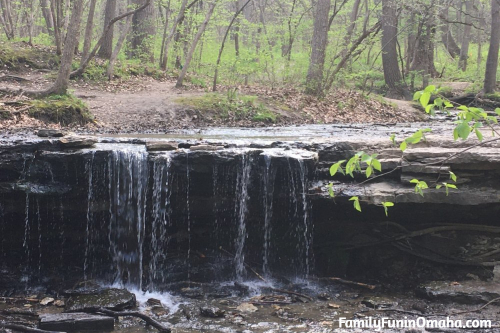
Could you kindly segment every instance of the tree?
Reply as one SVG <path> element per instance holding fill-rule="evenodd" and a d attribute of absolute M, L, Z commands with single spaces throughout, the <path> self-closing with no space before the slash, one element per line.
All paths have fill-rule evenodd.
<path fill-rule="evenodd" d="M 104 36 L 101 46 L 97 55 L 108 60 L 111 56 L 113 47 L 113 39 L 114 35 L 113 26 L 111 27 Z M 107 0 L 105 8 L 104 25 L 104 30 L 108 26 L 111 21 L 115 16 L 116 10 L 116 0 Z"/>
<path fill-rule="evenodd" d="M 496 88 L 496 76 L 498 68 L 498 62 L 500 42 L 500 0 L 491 0 L 491 23 L 490 42 L 490 46 L 486 63 L 486 68 L 484 84 L 484 93 L 493 93 Z"/>
<path fill-rule="evenodd" d="M 147 6 L 145 9 L 134 14 L 132 24 L 132 32 L 130 38 L 130 49 L 129 58 L 140 58 L 144 60 L 154 62 L 154 54 L 153 47 L 154 37 L 156 33 L 155 16 L 155 6 Z M 143 0 L 132 0 L 132 3 L 136 5 L 143 3 Z"/>
<path fill-rule="evenodd" d="M 466 70 L 467 66 L 468 55 L 469 49 L 471 30 L 471 26 L 472 22 L 471 23 L 472 7 L 472 0 L 467 0 L 465 3 L 465 14 L 466 14 L 464 31 L 462 39 L 462 43 L 459 61 L 460 68 L 464 71 Z"/>
<path fill-rule="evenodd" d="M 450 25 L 448 21 L 449 15 L 449 1 L 443 2 L 441 4 L 442 8 L 442 12 L 440 17 L 443 22 L 440 26 L 441 34 L 441 40 L 445 47 L 448 52 L 452 58 L 456 58 L 460 55 L 461 51 L 454 38 L 452 34 L 450 29 Z"/>
<path fill-rule="evenodd" d="M 93 26 L 95 11 L 96 4 L 97 0 L 90 0 L 89 8 L 89 12 L 86 26 L 84 40 L 84 44 L 81 58 L 82 62 L 88 55 L 89 54 L 92 40 L 92 34 L 94 26 Z"/>
<path fill-rule="evenodd" d="M 315 5 L 314 18 L 314 24 L 313 35 L 311 45 L 311 51 L 310 62 L 306 79 L 306 87 L 305 92 L 308 94 L 319 96 L 323 94 L 323 75 L 327 44 L 328 42 L 329 19 L 329 15 L 331 4 L 331 0 L 318 0 Z"/>
<path fill-rule="evenodd" d="M 216 5 L 216 1 L 210 4 L 204 20 L 199 29 L 193 40 L 190 48 L 188 53 L 187 53 L 185 62 L 176 84 L 177 89 L 183 85 L 183 81 L 186 74 L 192 58 L 197 45 L 207 26 L 212 15 Z"/>
<path fill-rule="evenodd" d="M 397 11 L 397 6 L 395 0 L 382 0 L 382 16 L 381 20 L 382 24 L 382 36 L 381 40 L 382 44 L 382 59 L 385 83 L 388 89 L 386 96 L 392 98 L 403 99 L 408 97 L 408 92 L 402 78 L 401 72 L 398 64 L 397 47 L 398 22 Z"/>

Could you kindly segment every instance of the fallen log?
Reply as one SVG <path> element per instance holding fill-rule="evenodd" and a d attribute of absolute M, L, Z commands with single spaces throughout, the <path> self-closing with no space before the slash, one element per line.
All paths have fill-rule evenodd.
<path fill-rule="evenodd" d="M 83 310 L 83 312 L 97 314 L 104 314 L 116 318 L 121 316 L 124 317 L 136 317 L 141 319 L 151 326 L 155 328 L 162 333 L 171 333 L 171 329 L 163 325 L 163 324 L 147 315 L 137 311 L 122 311 L 122 312 L 110 310 L 105 308 L 90 308 Z"/>

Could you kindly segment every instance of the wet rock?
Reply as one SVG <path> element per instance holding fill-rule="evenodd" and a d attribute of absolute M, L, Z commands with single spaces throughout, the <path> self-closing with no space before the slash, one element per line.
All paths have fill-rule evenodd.
<path fill-rule="evenodd" d="M 258 311 L 258 308 L 252 304 L 250 303 L 242 303 L 235 309 L 237 310 L 244 313 L 252 313 Z"/>
<path fill-rule="evenodd" d="M 62 300 L 56 300 L 54 303 L 55 306 L 58 307 L 63 307 L 65 306 L 65 302 Z"/>
<path fill-rule="evenodd" d="M 66 132 L 61 130 L 51 129 L 41 129 L 37 131 L 37 136 L 42 137 L 62 137 L 66 135 Z"/>
<path fill-rule="evenodd" d="M 44 314 L 40 315 L 39 328 L 45 330 L 70 332 L 75 331 L 93 330 L 100 331 L 109 331 L 114 329 L 114 319 L 111 317 L 81 313 L 63 313 L 59 314 Z"/>
<path fill-rule="evenodd" d="M 364 299 L 361 303 L 371 308 L 376 309 L 390 308 L 394 307 L 398 305 L 399 304 L 391 299 L 383 297 L 374 296 L 372 297 L 368 297 Z"/>
<path fill-rule="evenodd" d="M 169 313 L 168 309 L 166 309 L 161 306 L 156 306 L 152 308 L 151 312 L 156 315 L 156 316 L 161 317 L 168 315 Z"/>
<path fill-rule="evenodd" d="M 46 297 L 44 298 L 40 301 L 41 306 L 42 305 L 48 305 L 54 302 L 55 301 L 54 298 L 48 297 Z"/>
<path fill-rule="evenodd" d="M 205 317 L 216 318 L 224 317 L 225 311 L 217 307 L 200 307 L 200 315 Z"/>
<path fill-rule="evenodd" d="M 161 301 L 157 299 L 153 298 L 151 298 L 147 300 L 146 304 L 150 306 L 162 306 Z"/>
<path fill-rule="evenodd" d="M 60 146 L 64 149 L 70 149 L 75 148 L 79 149 L 84 148 L 89 148 L 93 147 L 96 142 L 98 141 L 92 138 L 82 137 L 74 136 L 76 137 L 71 137 L 60 139 L 59 142 Z"/>
<path fill-rule="evenodd" d="M 200 299 L 204 297 L 204 294 L 200 288 L 182 288 L 181 291 L 180 290 L 182 296 L 189 298 L 196 299 Z"/>
<path fill-rule="evenodd" d="M 191 145 L 190 150 L 195 151 L 213 151 L 220 150 L 224 148 L 223 146 L 202 145 L 201 145 L 195 145 L 197 146 L 192 146 Z"/>
<path fill-rule="evenodd" d="M 340 307 L 340 305 L 333 303 L 329 303 L 328 306 L 328 308 L 333 309 L 339 309 Z"/>
<path fill-rule="evenodd" d="M 444 302 L 454 302 L 468 304 L 473 304 L 484 303 L 496 298 L 500 298 L 500 286 L 498 283 L 494 283 L 479 281 L 465 281 L 460 283 L 443 281 L 437 281 L 419 286 L 416 291 L 418 296 L 433 300 Z"/>
<path fill-rule="evenodd" d="M 132 308 L 136 306 L 136 299 L 135 295 L 124 289 L 106 289 L 97 294 L 72 296 L 66 301 L 65 311 L 70 312 L 75 312 L 90 308 L 101 307 L 119 311 L 126 309 Z"/>
<path fill-rule="evenodd" d="M 179 148 L 179 144 L 176 142 L 149 142 L 147 143 L 146 144 L 146 149 L 149 151 L 171 151 L 176 150 Z"/>

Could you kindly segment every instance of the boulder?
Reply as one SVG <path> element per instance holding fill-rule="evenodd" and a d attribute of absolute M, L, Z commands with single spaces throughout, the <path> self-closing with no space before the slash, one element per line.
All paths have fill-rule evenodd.
<path fill-rule="evenodd" d="M 174 142 L 148 142 L 147 144 L 146 142 L 146 147 L 147 151 L 168 151 L 177 150 L 179 147 L 178 143 Z"/>
<path fill-rule="evenodd" d="M 220 309 L 221 308 L 213 307 L 200 307 L 200 315 L 205 317 L 216 318 L 224 317 L 225 311 Z"/>
<path fill-rule="evenodd" d="M 79 295 L 71 296 L 67 301 L 65 307 L 65 312 L 76 312 L 91 308 L 102 307 L 112 310 L 120 311 L 126 309 L 132 308 L 136 306 L 136 298 L 134 294 L 124 289 L 116 289 L 105 289 L 97 294 Z"/>
<path fill-rule="evenodd" d="M 37 136 L 42 137 L 62 137 L 66 135 L 66 132 L 61 130 L 53 129 L 41 129 L 37 131 Z"/>
<path fill-rule="evenodd" d="M 59 143 L 62 149 L 73 149 L 90 148 L 94 146 L 97 142 L 97 140 L 93 138 L 74 136 L 70 137 L 59 139 Z"/>

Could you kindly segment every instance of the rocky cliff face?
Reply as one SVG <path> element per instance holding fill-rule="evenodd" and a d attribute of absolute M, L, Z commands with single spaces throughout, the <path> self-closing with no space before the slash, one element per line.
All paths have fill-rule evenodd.
<path fill-rule="evenodd" d="M 165 290 L 171 282 L 189 280 L 195 281 L 245 279 L 253 276 L 251 268 L 266 276 L 296 278 L 306 278 L 312 275 L 350 275 L 360 279 L 386 279 L 399 283 L 443 277 L 464 278 L 468 275 L 487 277 L 491 272 L 500 244 L 500 234 L 498 229 L 500 149 L 495 142 L 457 155 L 466 145 L 430 137 L 428 141 L 411 148 L 403 154 L 387 139 L 371 138 L 362 140 L 353 138 L 298 142 L 234 143 L 215 140 L 204 142 L 188 140 L 118 139 L 93 138 L 29 139 L 4 142 L 0 148 L 0 268 L 10 274 L 2 274 L 0 289 L 19 287 L 21 281 L 30 285 L 42 284 L 55 287 L 74 284 L 76 280 L 89 279 L 122 283 L 145 289 Z M 351 186 L 362 181 L 341 176 L 331 180 L 328 174 L 329 166 L 339 160 L 348 158 L 358 150 L 379 153 L 385 176 L 374 179 L 363 187 Z M 431 182 L 449 179 L 449 170 L 458 175 L 457 190 L 426 190 L 424 196 L 418 195 L 408 181 L 414 178 Z M 356 212 L 347 198 L 353 195 L 360 196 L 363 213 Z M 379 203 L 384 201 L 395 202 L 387 218 Z M 326 186 L 332 180 L 337 197 L 329 198 Z"/>

